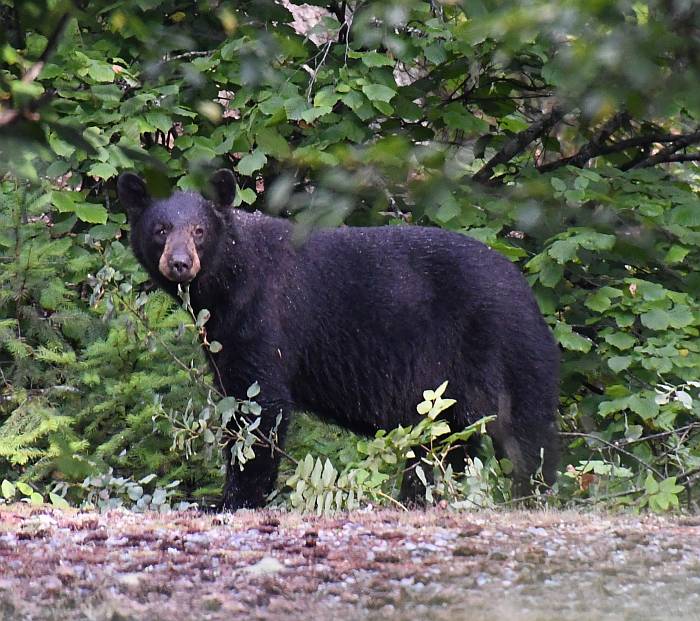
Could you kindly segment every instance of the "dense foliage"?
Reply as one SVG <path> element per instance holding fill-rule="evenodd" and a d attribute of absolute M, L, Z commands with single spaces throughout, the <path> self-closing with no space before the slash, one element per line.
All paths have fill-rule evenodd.
<path fill-rule="evenodd" d="M 566 447 L 559 487 L 559 499 L 608 500 L 660 510 L 676 506 L 684 490 L 689 503 L 700 473 L 700 270 L 700 81 L 700 6 L 686 0 L 529 0 L 310 2 L 301 13 L 293 3 L 154 0 L 105 1 L 0 0 L 0 261 L 0 478 L 60 487 L 109 471 L 139 479 L 154 472 L 163 486 L 176 479 L 187 497 L 209 497 L 219 475 L 198 451 L 188 460 L 169 450 L 171 425 L 208 408 L 203 359 L 193 342 L 197 322 L 160 293 L 152 293 L 125 244 L 128 228 L 114 192 L 116 174 L 131 167 L 144 172 L 154 193 L 167 193 L 170 187 L 200 188 L 209 170 L 224 163 L 238 171 L 239 205 L 294 217 L 300 226 L 411 222 L 446 227 L 477 237 L 521 265 L 563 350 L 561 423 Z M 309 429 L 321 446 L 304 447 L 317 454 L 348 440 Z M 85 497 L 85 487 L 72 486 L 72 499 Z M 303 460 L 293 476 L 306 473 Z"/>

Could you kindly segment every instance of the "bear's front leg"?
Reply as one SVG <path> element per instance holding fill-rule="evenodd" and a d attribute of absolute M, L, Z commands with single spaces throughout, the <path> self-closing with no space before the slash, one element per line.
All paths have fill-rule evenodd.
<path fill-rule="evenodd" d="M 267 497 L 273 489 L 277 476 L 279 461 L 281 452 L 267 445 L 256 443 L 253 447 L 256 456 L 241 465 L 232 454 L 233 440 L 225 450 L 225 457 L 227 461 L 226 480 L 223 496 L 222 511 L 234 511 L 241 508 L 255 508 L 264 506 Z M 255 433 L 262 438 L 267 438 L 281 412 L 282 418 L 277 431 L 277 444 L 281 446 L 286 431 L 289 415 L 289 406 L 278 401 L 257 401 L 262 408 L 261 422 Z"/>

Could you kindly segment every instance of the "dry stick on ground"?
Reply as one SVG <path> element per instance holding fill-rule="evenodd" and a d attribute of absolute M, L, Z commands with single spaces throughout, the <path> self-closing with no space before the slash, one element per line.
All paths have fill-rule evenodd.
<path fill-rule="evenodd" d="M 564 117 L 566 111 L 560 106 L 555 106 L 549 113 L 544 115 L 530 126 L 517 134 L 510 140 L 476 173 L 472 177 L 473 180 L 487 185 L 493 183 L 492 178 L 493 173 L 496 166 L 507 163 L 516 155 L 520 153 L 531 143 L 536 139 L 544 135 Z"/>
<path fill-rule="evenodd" d="M 70 13 L 64 13 L 48 39 L 46 47 L 39 58 L 27 71 L 20 81 L 26 84 L 34 81 L 41 72 L 50 56 L 54 53 L 59 41 L 65 30 L 70 18 Z M 0 110 L 0 127 L 13 123 L 21 116 L 34 110 L 18 109 Z"/>

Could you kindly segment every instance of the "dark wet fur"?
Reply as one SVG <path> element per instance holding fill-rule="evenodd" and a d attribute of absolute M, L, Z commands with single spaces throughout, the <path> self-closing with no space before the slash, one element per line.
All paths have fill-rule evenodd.
<path fill-rule="evenodd" d="M 152 202 L 142 213 L 132 210 L 132 243 L 135 253 L 159 285 L 176 296 L 176 286 L 157 271 L 159 253 L 150 236 L 156 221 L 169 219 L 179 225 L 205 223 L 208 234 L 200 252 L 201 270 L 189 288 L 194 309 L 209 308 L 212 316 L 207 326 L 209 339 L 221 342 L 224 350 L 212 357 L 226 394 L 242 397 L 255 380 L 262 387 L 258 400 L 264 411 L 263 431 L 271 426 L 279 412 L 283 412 L 282 436 L 292 410 L 308 410 L 363 434 L 417 422 L 416 406 L 424 390 L 449 379 L 446 395 L 458 401 L 447 413 L 455 430 L 485 415 L 500 415 L 490 430 L 498 450 L 514 461 L 517 490 L 526 491 L 530 477 L 540 466 L 540 448 L 544 449 L 543 475 L 548 484 L 554 480 L 559 453 L 555 421 L 558 398 L 558 349 L 523 277 L 511 262 L 474 239 L 440 229 L 411 226 L 319 230 L 296 242 L 290 221 L 214 206 L 196 193 L 175 193 L 169 200 Z M 261 506 L 274 485 L 278 461 L 263 449 L 243 472 L 230 467 L 223 500 L 226 508 Z"/>

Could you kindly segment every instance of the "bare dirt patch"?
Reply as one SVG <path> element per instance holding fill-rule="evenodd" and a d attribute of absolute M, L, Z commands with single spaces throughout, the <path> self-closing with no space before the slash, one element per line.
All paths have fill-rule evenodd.
<path fill-rule="evenodd" d="M 120 621 L 188 618 L 197 619 L 311 619 L 456 620 L 484 618 L 529 620 L 636 619 L 700 619 L 700 518 L 617 517 L 553 512 L 474 513 L 377 511 L 322 518 L 262 511 L 210 516 L 194 512 L 143 515 L 126 512 L 94 514 L 15 505 L 0 508 L 0 619 L 75 619 Z"/>

